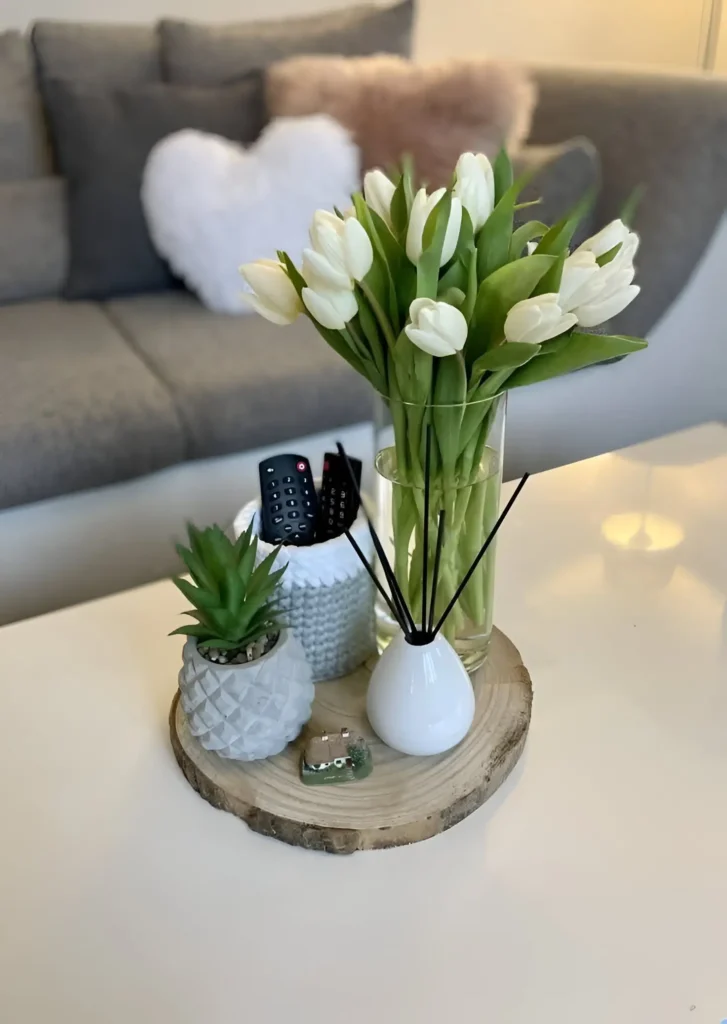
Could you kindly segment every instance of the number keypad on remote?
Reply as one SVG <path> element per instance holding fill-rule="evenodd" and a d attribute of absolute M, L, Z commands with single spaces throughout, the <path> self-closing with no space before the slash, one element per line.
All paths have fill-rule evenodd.
<path fill-rule="evenodd" d="M 324 470 L 318 512 L 316 540 L 323 541 L 339 536 L 352 526 L 358 516 L 359 504 L 356 489 L 353 485 L 345 459 L 338 454 L 326 453 L 324 457 Z M 360 485 L 362 465 L 358 459 L 348 458 L 358 487 Z"/>
<path fill-rule="evenodd" d="M 293 454 L 284 454 L 261 462 L 259 466 L 261 497 L 261 537 L 265 542 L 304 545 L 313 543 L 315 534 L 311 523 L 317 519 L 317 503 L 312 475 L 308 461 L 305 457 Z"/>

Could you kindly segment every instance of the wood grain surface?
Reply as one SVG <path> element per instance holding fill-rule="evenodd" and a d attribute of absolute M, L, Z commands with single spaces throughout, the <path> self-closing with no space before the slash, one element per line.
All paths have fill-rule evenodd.
<path fill-rule="evenodd" d="M 450 753 L 429 757 L 410 757 L 391 750 L 374 736 L 365 714 L 366 689 L 371 665 L 342 679 L 317 684 L 312 720 L 307 728 L 316 733 L 347 727 L 365 736 L 370 743 L 374 762 L 373 774 L 365 780 L 342 785 L 307 787 L 299 779 L 299 761 L 306 734 L 275 758 L 246 763 L 227 760 L 204 750 L 191 734 L 177 694 L 173 701 L 170 716 L 171 742 L 177 760 L 191 786 L 213 806 L 235 814 L 257 832 L 296 846 L 338 854 L 403 845 L 427 839 L 448 829 L 476 810 L 501 784 L 520 758 L 529 726 L 532 701 L 532 682 L 516 648 L 502 633 L 494 629 L 487 664 L 473 676 L 476 699 L 475 721 L 467 737 Z"/>

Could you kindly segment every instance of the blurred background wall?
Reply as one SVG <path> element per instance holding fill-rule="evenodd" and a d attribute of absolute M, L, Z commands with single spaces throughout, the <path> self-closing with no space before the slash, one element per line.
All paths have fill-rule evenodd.
<path fill-rule="evenodd" d="M 721 0 L 623 0 L 421 0 L 416 53 L 420 59 L 486 54 L 516 58 L 564 62 L 595 62 L 650 65 L 657 67 L 696 68 L 704 64 L 710 14 L 714 7 L 715 29 L 727 20 L 727 3 L 720 14 Z M 145 21 L 164 15 L 208 21 L 240 20 L 262 16 L 260 0 L 139 0 L 124 0 L 123 4 L 106 0 L 0 0 L 0 27 L 22 27 L 37 17 L 119 21 Z M 352 5 L 360 0 L 265 0 L 264 17 L 292 15 Z M 727 24 L 714 49 L 714 67 L 727 73 Z"/>

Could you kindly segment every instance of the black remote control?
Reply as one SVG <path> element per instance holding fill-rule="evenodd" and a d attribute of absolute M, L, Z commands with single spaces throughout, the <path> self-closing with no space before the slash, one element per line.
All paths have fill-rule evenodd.
<path fill-rule="evenodd" d="M 303 456 L 292 454 L 284 454 L 265 460 L 259 464 L 261 495 L 261 538 L 268 543 L 311 545 L 314 541 L 318 503 L 313 479 L 308 460 Z"/>
<path fill-rule="evenodd" d="M 340 454 L 327 452 L 324 457 L 322 485 L 319 498 L 318 519 L 316 531 L 316 540 L 320 542 L 339 536 L 352 526 L 358 516 L 359 504 L 356 490 L 352 484 L 346 461 Z M 362 464 L 360 460 L 348 457 L 357 484 L 360 489 Z"/>

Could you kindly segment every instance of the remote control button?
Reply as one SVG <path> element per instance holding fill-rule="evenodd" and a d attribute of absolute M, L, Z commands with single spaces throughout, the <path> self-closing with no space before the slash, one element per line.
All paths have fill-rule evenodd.
<path fill-rule="evenodd" d="M 345 501 L 341 501 L 339 504 L 339 508 L 341 509 L 345 509 L 346 507 L 346 503 Z"/>
<path fill-rule="evenodd" d="M 273 523 L 276 524 L 283 522 L 284 517 L 282 516 L 274 516 L 273 519 Z"/>
<path fill-rule="evenodd" d="M 288 487 L 284 489 L 284 493 L 287 495 L 295 495 L 296 493 L 296 489 L 292 487 Z"/>
<path fill-rule="evenodd" d="M 282 541 L 282 537 L 280 535 L 276 535 L 274 538 L 274 543 L 279 543 Z"/>
<path fill-rule="evenodd" d="M 310 508 L 312 504 L 310 500 L 305 500 L 301 502 L 304 508 Z"/>
<path fill-rule="evenodd" d="M 287 476 L 283 478 L 283 482 L 288 484 L 294 482 L 294 478 L 291 476 Z"/>
<path fill-rule="evenodd" d="M 274 472 L 274 468 L 270 466 L 271 467 L 267 467 L 266 471 L 268 474 L 272 474 Z"/>
<path fill-rule="evenodd" d="M 307 488 L 303 488 L 301 492 L 303 496 L 308 497 L 310 494 L 310 490 Z"/>
<path fill-rule="evenodd" d="M 340 493 L 340 497 L 343 499 L 347 498 L 346 497 L 346 493 L 345 489 L 342 489 Z"/>
<path fill-rule="evenodd" d="M 304 523 L 300 523 L 298 527 L 299 531 L 304 532 L 308 530 L 308 525 Z"/>
<path fill-rule="evenodd" d="M 282 503 L 278 503 L 271 506 L 271 511 L 274 512 L 279 512 L 282 508 Z"/>
<path fill-rule="evenodd" d="M 300 460 L 297 464 L 297 470 L 302 473 L 306 471 L 307 467 L 305 462 L 301 461 Z"/>
<path fill-rule="evenodd" d="M 288 499 L 286 502 L 286 506 L 291 507 L 297 507 L 298 503 L 296 499 Z"/>
<path fill-rule="evenodd" d="M 271 501 L 276 501 L 280 499 L 280 492 L 278 491 L 274 491 L 270 496 Z"/>
<path fill-rule="evenodd" d="M 330 491 L 331 495 L 336 495 L 336 488 L 332 486 L 331 485 Z"/>
<path fill-rule="evenodd" d="M 279 486 L 279 481 L 277 480 L 271 480 L 268 484 L 268 488 L 269 490 L 273 490 Z"/>
<path fill-rule="evenodd" d="M 310 520 L 315 519 L 316 517 L 314 513 L 308 512 L 306 514 L 305 512 L 305 517 Z"/>
<path fill-rule="evenodd" d="M 332 517 L 328 519 L 328 525 L 333 526 L 334 524 L 334 520 Z"/>
<path fill-rule="evenodd" d="M 288 514 L 288 519 L 296 519 L 300 518 L 300 513 L 297 511 L 290 511 Z"/>
<path fill-rule="evenodd" d="M 286 524 L 284 528 L 286 533 L 289 533 L 293 530 L 293 526 L 290 524 Z"/>

